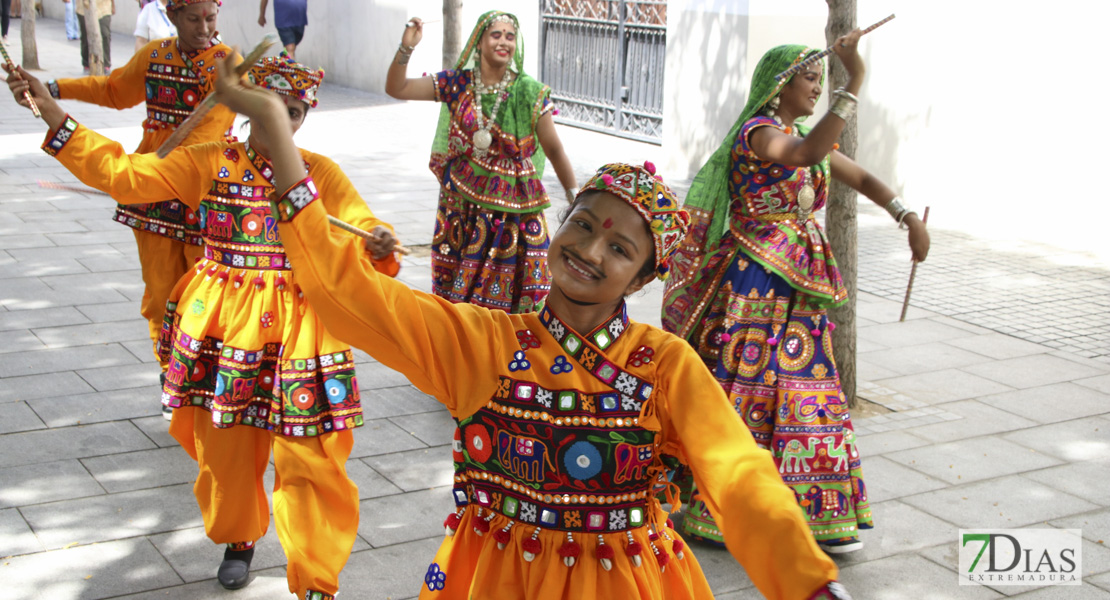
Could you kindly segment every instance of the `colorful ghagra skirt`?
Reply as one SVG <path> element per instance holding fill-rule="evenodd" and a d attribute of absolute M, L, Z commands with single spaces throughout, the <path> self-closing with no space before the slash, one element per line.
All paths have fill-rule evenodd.
<path fill-rule="evenodd" d="M 548 293 L 550 277 L 547 264 L 549 241 L 546 220 L 542 211 L 515 213 L 489 210 L 468 201 L 457 193 L 441 190 L 432 249 L 433 293 L 456 303 L 468 303 L 513 313 L 531 312 Z"/>
<path fill-rule="evenodd" d="M 858 530 L 874 527 L 849 414 L 834 362 L 827 314 L 814 297 L 793 289 L 783 278 L 770 272 L 741 251 L 737 252 L 703 317 L 689 337 L 761 447 L 770 450 L 785 483 L 794 491 L 796 499 L 805 512 L 817 542 L 848 544 L 858 538 Z M 693 487 L 684 524 L 685 535 L 723 544 L 723 536 Z"/>

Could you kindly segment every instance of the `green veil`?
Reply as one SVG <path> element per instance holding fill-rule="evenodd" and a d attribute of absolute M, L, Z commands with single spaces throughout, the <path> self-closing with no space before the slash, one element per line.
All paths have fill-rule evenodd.
<path fill-rule="evenodd" d="M 518 76 L 509 89 L 513 91 L 500 109 L 496 122 L 503 130 L 520 138 L 532 129 L 531 116 L 535 98 L 542 90 L 542 84 L 524 73 L 523 67 L 524 55 L 524 42 L 519 22 L 515 15 L 502 11 L 490 10 L 479 17 L 455 65 L 456 70 L 472 69 L 480 64 L 479 45 L 482 37 L 488 27 L 496 18 L 504 16 L 510 18 L 516 30 L 516 41 L 515 52 L 507 68 Z M 447 155 L 450 124 L 452 116 L 448 103 L 443 103 L 432 147 L 432 154 Z M 536 149 L 531 158 L 536 170 L 537 179 L 542 177 L 545 163 L 545 156 L 540 145 L 536 143 Z M 494 104 L 494 95 L 483 96 L 483 112 L 488 113 Z"/>
<path fill-rule="evenodd" d="M 803 45 L 780 45 L 768 51 L 760 60 L 755 69 L 747 102 L 743 110 L 719 147 L 694 178 L 686 199 L 685 206 L 712 212 L 712 219 L 706 235 L 706 251 L 712 250 L 729 229 L 731 199 L 728 184 L 732 163 L 731 151 L 743 124 L 757 115 L 768 101 L 775 97 L 792 77 L 780 82 L 775 80 L 775 75 L 802 61 L 807 57 L 820 51 Z M 822 69 L 822 84 L 824 81 L 824 73 Z"/>

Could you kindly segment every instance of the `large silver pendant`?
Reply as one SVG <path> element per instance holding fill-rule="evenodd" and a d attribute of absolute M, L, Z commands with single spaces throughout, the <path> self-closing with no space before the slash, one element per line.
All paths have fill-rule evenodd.
<path fill-rule="evenodd" d="M 475 148 L 481 151 L 485 151 L 491 146 L 492 140 L 492 136 L 489 130 L 485 129 L 478 129 L 473 135 L 472 140 Z"/>
<path fill-rule="evenodd" d="M 810 217 L 812 209 L 815 203 L 815 191 L 812 185 L 807 181 L 797 195 L 797 200 L 798 208 L 796 213 L 798 221 L 802 223 L 806 222 Z"/>
<path fill-rule="evenodd" d="M 808 213 L 813 208 L 815 201 L 815 192 L 814 187 L 807 182 L 798 193 L 797 202 L 800 208 Z"/>

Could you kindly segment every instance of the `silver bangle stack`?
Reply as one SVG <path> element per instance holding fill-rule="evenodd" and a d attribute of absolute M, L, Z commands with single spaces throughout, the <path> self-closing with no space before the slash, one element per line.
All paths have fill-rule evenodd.
<path fill-rule="evenodd" d="M 894 196 L 884 208 L 898 224 L 899 228 L 905 228 L 904 221 L 907 216 L 912 213 L 917 214 L 905 202 L 900 196 Z"/>
<path fill-rule="evenodd" d="M 831 113 L 836 115 L 846 122 L 856 113 L 858 105 L 858 98 L 854 95 L 841 88 L 836 90 L 832 93 L 834 97 L 829 109 Z"/>
<path fill-rule="evenodd" d="M 576 199 L 578 191 L 576 188 L 570 187 L 565 189 L 565 193 L 568 205 L 573 205 Z"/>
<path fill-rule="evenodd" d="M 397 52 L 398 56 L 396 60 L 396 63 L 403 66 L 407 65 L 415 47 L 407 46 L 403 44 L 399 44 Z"/>

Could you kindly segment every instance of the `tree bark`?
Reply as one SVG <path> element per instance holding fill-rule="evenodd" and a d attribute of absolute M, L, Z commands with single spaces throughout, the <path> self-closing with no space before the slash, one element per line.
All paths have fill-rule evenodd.
<path fill-rule="evenodd" d="M 86 29 L 86 42 L 88 46 L 89 65 L 90 75 L 95 76 L 104 75 L 103 43 L 99 23 L 100 14 L 95 0 L 90 0 L 84 14 Z"/>
<path fill-rule="evenodd" d="M 39 70 L 40 67 L 37 50 L 37 45 L 35 36 L 36 12 L 34 4 L 34 0 L 31 0 L 31 5 L 30 10 L 24 12 L 21 18 L 21 33 L 22 49 L 21 64 L 25 69 L 32 70 Z"/>
<path fill-rule="evenodd" d="M 442 15 L 443 34 L 442 69 L 453 69 L 463 48 L 464 41 L 462 32 L 461 15 L 463 0 L 443 0 Z"/>
<path fill-rule="evenodd" d="M 856 350 L 857 346 L 856 301 L 858 286 L 858 237 L 856 192 L 846 184 L 833 180 L 830 185 L 826 224 L 829 242 L 848 293 L 848 302 L 829 311 L 830 318 L 837 326 L 833 333 L 833 348 L 841 385 L 849 406 L 854 409 L 857 405 Z M 856 28 L 857 0 L 827 0 L 829 14 L 825 33 L 827 42 L 831 46 L 836 39 Z M 849 157 L 855 158 L 857 147 L 857 119 L 853 116 L 847 123 L 839 139 L 839 151 Z M 828 91 L 847 85 L 848 73 L 837 58 L 831 55 Z"/>

